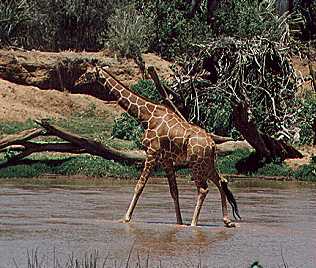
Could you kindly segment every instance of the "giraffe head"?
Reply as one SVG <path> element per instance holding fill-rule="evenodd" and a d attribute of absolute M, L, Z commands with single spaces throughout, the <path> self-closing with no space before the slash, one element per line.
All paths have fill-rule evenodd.
<path fill-rule="evenodd" d="M 98 81 L 102 80 L 102 78 L 106 79 L 105 77 L 101 77 L 103 76 L 102 72 L 100 72 L 101 67 L 89 65 L 85 73 L 83 74 L 76 80 L 75 85 L 76 86 L 80 86 L 82 85 L 94 83 Z"/>

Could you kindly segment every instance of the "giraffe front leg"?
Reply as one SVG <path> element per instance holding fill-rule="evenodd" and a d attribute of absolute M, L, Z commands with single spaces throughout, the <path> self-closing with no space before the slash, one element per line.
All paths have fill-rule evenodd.
<path fill-rule="evenodd" d="M 170 163 L 163 163 L 164 168 L 167 176 L 169 185 L 170 193 L 174 202 L 175 210 L 176 214 L 177 224 L 182 225 L 183 223 L 180 208 L 179 201 L 179 197 L 177 184 L 176 180 L 175 171 L 172 162 Z"/>
<path fill-rule="evenodd" d="M 139 179 L 135 187 L 134 194 L 132 200 L 126 213 L 123 219 L 122 218 L 122 222 L 126 222 L 124 223 L 130 222 L 133 212 L 136 206 L 138 200 L 143 190 L 150 175 L 150 174 L 154 167 L 156 163 L 156 156 L 150 155 L 146 158 L 145 164 L 143 170 Z"/>
<path fill-rule="evenodd" d="M 196 226 L 198 221 L 199 215 L 204 201 L 209 190 L 208 191 L 208 186 L 206 182 L 207 181 L 196 181 L 195 179 L 195 181 L 197 188 L 198 191 L 197 202 L 193 216 L 191 224 L 191 226 Z"/>

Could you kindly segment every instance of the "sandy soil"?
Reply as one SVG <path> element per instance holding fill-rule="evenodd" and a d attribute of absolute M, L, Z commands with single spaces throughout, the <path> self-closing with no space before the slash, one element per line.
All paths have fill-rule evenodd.
<path fill-rule="evenodd" d="M 106 114 L 113 117 L 117 116 L 122 112 L 120 107 L 113 103 L 105 103 L 93 97 L 85 95 L 79 95 L 69 94 L 66 92 L 62 92 L 55 90 L 41 90 L 35 87 L 19 85 L 0 79 L 0 121 L 11 122 L 9 121 L 23 122 L 29 119 L 56 118 L 66 118 L 77 112 L 87 111 L 91 105 L 95 105 L 97 114 Z"/>
<path fill-rule="evenodd" d="M 53 89 L 47 90 L 42 90 L 33 86 L 20 85 L 0 79 L 0 121 L 10 122 L 11 121 L 22 122 L 28 119 L 53 118 L 67 117 L 72 115 L 73 113 L 85 111 L 92 105 L 96 105 L 96 112 L 101 115 L 104 114 L 112 114 L 114 118 L 122 112 L 121 108 L 110 102 L 105 103 L 93 97 L 85 95 L 76 95 L 58 91 Z M 130 59 L 119 59 L 109 51 L 97 52 L 99 53 L 84 52 L 80 53 L 93 57 L 105 59 L 111 65 L 111 71 L 120 81 L 128 86 L 134 84 L 141 78 L 141 74 L 136 64 Z M 172 72 L 169 67 L 171 63 L 162 59 L 153 53 L 144 54 L 144 59 L 147 65 L 154 65 L 159 75 L 164 79 L 170 78 Z M 25 54 L 32 54 L 32 59 L 36 59 L 38 63 L 52 60 L 52 58 L 60 56 L 77 57 L 78 53 L 69 51 L 60 53 L 32 51 L 28 52 L 20 51 L 17 56 L 26 59 Z"/>

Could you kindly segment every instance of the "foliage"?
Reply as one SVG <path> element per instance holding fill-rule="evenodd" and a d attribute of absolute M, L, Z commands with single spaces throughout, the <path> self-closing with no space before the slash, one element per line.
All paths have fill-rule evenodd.
<path fill-rule="evenodd" d="M 124 112 L 119 118 L 115 120 L 115 122 L 114 126 L 112 130 L 112 136 L 116 138 L 121 139 L 133 141 L 137 148 L 141 147 L 141 143 L 140 141 L 144 130 L 136 119 L 128 114 L 128 113 Z"/>
<path fill-rule="evenodd" d="M 292 171 L 290 167 L 283 163 L 277 162 L 272 162 L 267 164 L 266 164 L 262 167 L 258 169 L 258 171 L 254 174 L 253 175 L 275 176 L 278 176 L 291 177 L 292 173 Z"/>
<path fill-rule="evenodd" d="M 112 136 L 116 138 L 129 140 L 133 141 L 137 148 L 141 148 L 141 138 L 144 131 L 142 127 L 138 121 L 127 113 L 123 113 L 120 118 L 116 119 L 112 132 Z M 140 80 L 138 83 L 132 86 L 132 90 L 140 95 L 145 97 L 153 101 L 160 101 L 161 97 L 158 91 L 155 87 L 153 82 L 150 80 Z"/>
<path fill-rule="evenodd" d="M 189 60 L 185 58 L 179 63 L 183 66 L 177 70 L 177 81 L 173 86 L 180 95 L 184 96 L 187 108 L 190 112 L 190 120 L 206 127 L 207 119 L 201 111 L 207 110 L 211 107 L 226 104 L 226 119 L 230 116 L 232 106 L 239 103 L 244 103 L 248 108 L 248 119 L 255 121 L 260 131 L 277 138 L 292 139 L 295 134 L 299 122 L 295 116 L 299 105 L 295 97 L 296 89 L 296 75 L 289 59 L 289 50 L 284 43 L 272 42 L 263 36 L 247 40 L 227 37 L 212 40 L 205 44 L 198 45 L 199 53 L 195 53 Z"/>
<path fill-rule="evenodd" d="M 29 119 L 24 122 L 0 122 L 0 135 L 7 134 L 12 134 L 28 129 L 36 127 L 36 125 L 33 120 Z"/>
<path fill-rule="evenodd" d="M 23 32 L 20 32 L 20 40 L 19 45 L 29 48 L 38 48 L 51 50 L 78 49 L 94 50 L 101 47 L 98 42 L 102 32 L 106 31 L 107 25 L 107 19 L 112 12 L 113 8 L 117 1 L 104 1 L 100 0 L 94 1 L 66 0 L 67 1 L 57 0 L 50 0 L 46 1 L 38 0 L 22 0 L 19 2 L 28 2 L 28 14 L 32 14 L 31 18 L 28 22 Z M 24 18 L 22 13 L 13 19 L 18 22 Z M 5 0 L 8 2 L 17 2 L 17 0 Z"/>
<path fill-rule="evenodd" d="M 137 177 L 138 171 L 138 167 L 123 165 L 113 161 L 102 159 L 104 158 L 88 155 L 81 155 L 76 157 L 62 156 L 55 157 L 53 156 L 37 156 L 35 155 L 28 158 L 27 163 L 22 163 L 18 165 L 2 168 L 0 174 L 0 178 L 15 178 L 19 177 L 21 178 L 38 177 L 47 174 L 74 175 L 81 175 L 99 177 L 111 176 L 124 178 L 128 176 L 132 178 Z M 6 160 L 2 158 L 0 161 Z"/>
<path fill-rule="evenodd" d="M 226 156 L 222 156 L 218 157 L 217 164 L 218 169 L 220 173 L 229 174 L 234 174 L 238 173 L 236 167 L 235 167 L 237 162 L 249 156 L 251 152 L 248 150 L 243 150 L 239 149 Z"/>
<path fill-rule="evenodd" d="M 299 117 L 300 141 L 301 144 L 311 144 L 313 140 L 313 137 L 315 134 L 313 130 L 313 124 L 315 119 L 316 113 L 316 95 L 309 98 L 301 100 L 302 105 L 302 109 L 299 112 L 298 117 Z"/>
<path fill-rule="evenodd" d="M 105 42 L 108 42 L 109 47 L 120 52 L 121 56 L 129 57 L 138 56 L 142 52 L 148 50 L 150 43 L 152 39 L 152 22 L 150 18 L 145 16 L 140 12 L 136 8 L 134 4 L 130 4 L 116 8 L 112 15 L 108 19 L 109 28 L 107 32 L 107 38 Z"/>
<path fill-rule="evenodd" d="M 193 116 L 190 121 L 200 122 L 200 125 L 203 125 L 208 132 L 213 132 L 219 135 L 226 136 L 233 136 L 235 133 L 232 120 L 232 110 L 230 102 L 221 95 L 215 95 L 215 94 L 211 96 L 210 95 L 209 104 L 207 107 L 203 106 L 200 107 L 199 114 L 192 113 Z M 199 118 L 194 118 L 195 114 Z"/>
<path fill-rule="evenodd" d="M 14 178 L 23 177 L 28 178 L 33 177 L 37 177 L 45 173 L 51 173 L 51 168 L 45 164 L 41 163 L 35 163 L 32 165 L 27 164 L 23 164 L 16 166 L 11 166 L 6 168 L 2 168 L 0 174 L 0 178 Z"/>
<path fill-rule="evenodd" d="M 131 87 L 132 91 L 133 91 L 142 96 L 149 99 L 154 102 L 159 102 L 162 100 L 158 90 L 156 88 L 152 80 L 141 80 Z"/>
<path fill-rule="evenodd" d="M 200 13 L 193 17 L 188 16 L 190 8 L 188 1 L 176 0 L 169 1 L 159 0 L 153 0 L 147 1 L 143 0 L 144 4 L 144 11 L 147 16 L 153 18 L 154 20 L 153 26 L 155 35 L 151 43 L 152 44 L 151 49 L 168 58 L 174 58 L 182 53 L 186 53 L 192 48 L 191 43 L 197 43 L 204 40 L 207 36 L 211 34 L 211 27 L 206 22 L 207 18 L 205 13 Z"/>
<path fill-rule="evenodd" d="M 100 177 L 107 176 L 126 177 L 128 173 L 128 177 L 136 177 L 138 173 L 137 168 L 133 166 L 126 166 L 113 161 L 102 159 L 104 158 L 88 155 L 86 156 L 80 156 L 72 159 L 62 164 L 56 168 L 55 173 L 59 174 L 68 175 L 82 175 Z"/>
<path fill-rule="evenodd" d="M 264 1 L 258 0 L 236 0 L 232 1 L 220 1 L 220 5 L 216 13 L 215 18 L 214 29 L 216 29 L 216 33 L 219 35 L 223 34 L 227 36 L 237 36 L 240 38 L 251 38 L 257 36 L 265 36 L 272 40 L 278 41 L 280 37 L 284 32 L 284 27 L 286 26 L 282 21 L 286 18 L 277 16 L 277 13 L 275 0 L 268 0 Z"/>
<path fill-rule="evenodd" d="M 30 7 L 27 0 L 4 0 L 0 2 L 0 47 L 4 45 L 14 45 L 19 38 L 25 28 L 26 24 L 31 18 Z"/>
<path fill-rule="evenodd" d="M 299 169 L 294 172 L 294 175 L 296 179 L 306 181 L 316 181 L 316 164 L 314 161 L 309 164 L 301 166 Z"/>

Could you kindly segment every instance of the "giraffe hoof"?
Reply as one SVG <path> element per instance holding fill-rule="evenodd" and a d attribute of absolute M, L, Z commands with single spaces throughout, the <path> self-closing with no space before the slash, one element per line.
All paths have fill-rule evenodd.
<path fill-rule="evenodd" d="M 124 219 L 120 219 L 119 222 L 120 223 L 129 223 L 130 221 L 130 220 L 123 218 Z"/>
<path fill-rule="evenodd" d="M 240 227 L 238 223 L 232 222 L 231 221 L 223 223 L 225 224 L 225 227 L 230 228 Z"/>

